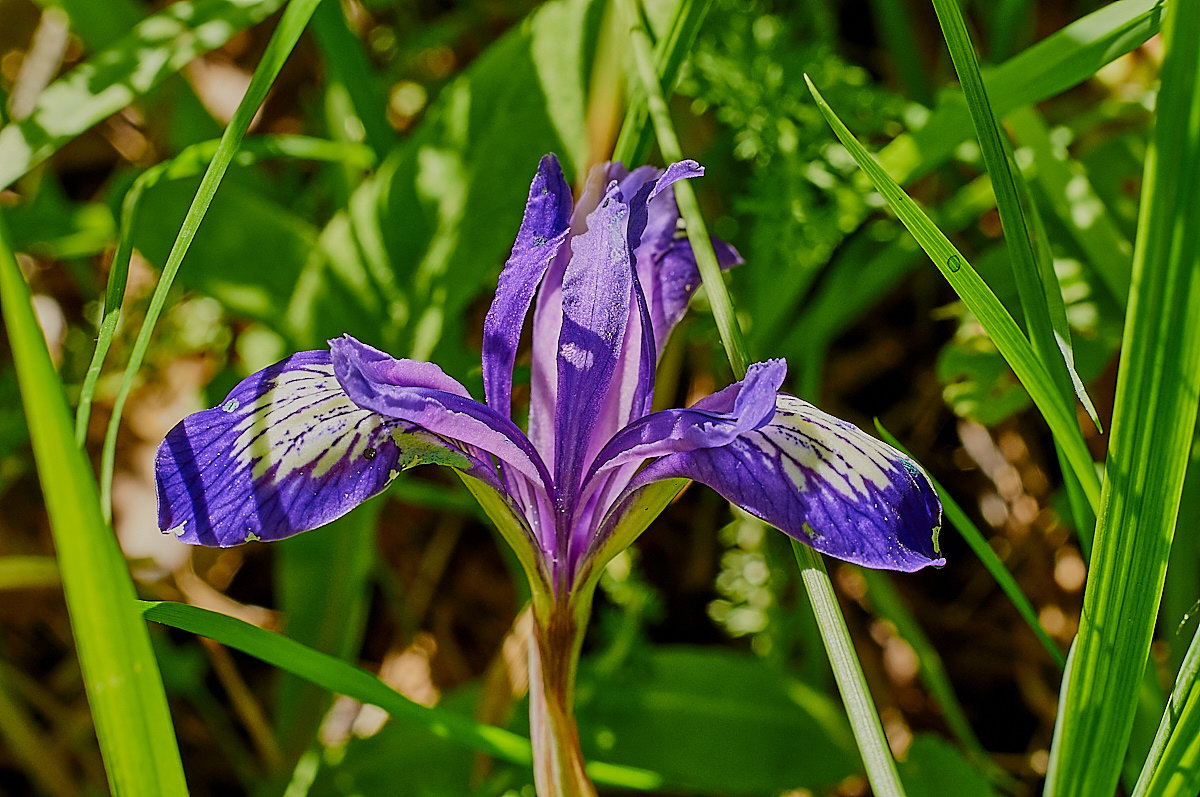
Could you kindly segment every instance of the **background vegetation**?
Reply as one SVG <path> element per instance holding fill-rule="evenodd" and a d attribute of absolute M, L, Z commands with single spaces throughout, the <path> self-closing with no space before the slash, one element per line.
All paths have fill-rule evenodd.
<path fill-rule="evenodd" d="M 192 794 L 415 795 L 528 793 L 524 596 L 519 570 L 458 483 L 433 469 L 410 470 L 382 497 L 325 529 L 283 543 L 218 550 L 187 548 L 156 530 L 152 463 L 157 442 L 186 413 L 217 403 L 239 379 L 285 355 L 347 332 L 397 355 L 436 361 L 480 395 L 481 325 L 539 156 L 557 151 L 571 180 L 611 153 L 628 107 L 644 108 L 625 26 L 602 0 L 428 2 L 275 0 L 0 0 L 0 261 L 13 253 L 33 296 L 10 268 L 3 283 L 7 344 L 0 351 L 0 786 L 4 794 L 173 793 L 183 771 Z M 727 279 L 751 356 L 788 358 L 790 390 L 868 429 L 877 418 L 945 487 L 944 569 L 899 577 L 828 563 L 907 795 L 1033 794 L 1050 793 L 1095 795 L 1133 789 L 1178 673 L 1175 719 L 1187 725 L 1195 663 L 1184 660 L 1200 593 L 1200 481 L 1182 475 L 1200 451 L 1193 441 L 1199 295 L 1194 218 L 1198 156 L 1195 62 L 1180 56 L 1162 94 L 1164 5 L 1148 0 L 1009 0 L 964 5 L 971 41 L 954 38 L 952 3 L 905 0 L 655 1 L 644 9 L 673 93 L 669 108 L 684 151 L 709 169 L 697 187 L 709 228 L 746 257 Z M 606 575 L 583 660 L 578 708 L 585 752 L 611 790 L 713 795 L 868 794 L 870 790 L 788 542 L 703 489 L 687 492 Z M 703 294 L 663 355 L 658 401 L 676 407 L 733 379 Z M 804 77 L 957 249 L 901 207 L 919 243 L 886 207 L 903 198 L 860 171 L 852 140 L 837 139 Z M 1196 793 L 1195 734 L 1154 746 L 1145 794 Z M 106 713 L 89 687 L 138 666 L 131 692 L 145 714 Z M 58 376 L 30 353 L 39 347 L 18 306 L 34 310 Z M 1080 626 L 1086 583 L 1089 607 L 1065 698 L 1063 659 Z M 638 135 L 639 161 L 661 162 L 648 127 Z M 1109 760 L 1113 782 L 1078 773 L 1086 761 Z M 88 459 L 73 454 L 64 390 Z M 984 98 L 1005 125 L 990 140 Z M 1103 497 L 1090 459 L 1110 469 Z M 1179 13 L 1177 41 L 1198 31 Z M 1071 717 L 1051 750 L 1056 716 Z M 1015 336 L 996 332 L 1005 309 Z"/>

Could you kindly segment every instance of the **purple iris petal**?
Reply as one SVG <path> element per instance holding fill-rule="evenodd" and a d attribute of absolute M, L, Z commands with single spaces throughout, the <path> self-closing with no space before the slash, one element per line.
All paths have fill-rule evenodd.
<path fill-rule="evenodd" d="M 591 472 L 606 471 L 616 466 L 636 460 L 643 460 L 696 449 L 725 446 L 744 433 L 760 428 L 771 420 L 776 410 L 777 394 L 786 374 L 786 363 L 780 359 L 750 365 L 744 380 L 706 398 L 692 408 L 663 410 L 640 418 L 616 434 L 602 450 L 591 467 Z"/>
<path fill-rule="evenodd" d="M 328 351 L 301 352 L 240 382 L 219 407 L 185 417 L 167 436 L 157 452 L 156 469 L 160 529 L 171 530 L 188 543 L 229 546 L 255 539 L 276 540 L 326 524 L 383 490 L 401 469 L 412 463 L 417 449 L 434 449 L 463 468 L 473 465 L 467 455 L 434 436 L 396 420 L 385 418 L 352 403 L 337 383 Z M 406 451 L 396 444 L 395 435 L 406 441 Z"/>
<path fill-rule="evenodd" d="M 531 370 L 529 420 L 528 427 L 530 440 L 549 467 L 555 468 L 555 411 L 558 388 L 557 354 L 563 322 L 563 283 L 566 270 L 572 258 L 571 247 L 563 247 L 547 269 L 536 297 L 532 326 L 531 359 L 537 365 Z M 605 166 L 599 164 L 590 170 L 585 188 L 571 215 L 571 232 L 576 236 L 586 229 L 586 217 L 596 206 L 604 196 L 609 182 Z"/>
<path fill-rule="evenodd" d="M 683 477 L 706 483 L 732 502 L 824 553 L 868 567 L 906 571 L 945 564 L 935 542 L 941 523 L 941 505 L 926 475 L 915 463 L 886 444 L 794 397 L 779 394 L 774 419 L 762 428 L 745 433 L 726 446 L 672 454 L 652 463 L 635 478 L 631 490 L 660 479 Z"/>
<path fill-rule="evenodd" d="M 552 482 L 540 459 L 525 436 L 511 420 L 469 397 L 467 391 L 433 364 L 396 359 L 347 335 L 330 341 L 334 371 L 343 389 L 355 404 L 390 418 L 406 421 L 442 437 L 491 454 L 550 491 Z"/>
<path fill-rule="evenodd" d="M 551 154 L 543 157 L 530 188 L 524 216 L 510 256 L 500 276 L 494 300 L 485 319 L 483 345 L 483 382 L 488 405 L 507 418 L 511 413 L 512 371 L 525 319 L 539 283 L 568 235 L 572 206 L 572 196 L 556 157 Z"/>
<path fill-rule="evenodd" d="M 621 355 L 630 312 L 632 272 L 624 225 L 630 211 L 614 182 L 588 220 L 588 231 L 572 239 L 572 256 L 563 278 L 562 295 L 562 323 L 556 360 L 558 375 L 557 400 L 555 408 L 555 466 L 556 482 L 565 495 L 572 495 L 579 485 L 585 458 L 594 438 L 595 427 Z"/>

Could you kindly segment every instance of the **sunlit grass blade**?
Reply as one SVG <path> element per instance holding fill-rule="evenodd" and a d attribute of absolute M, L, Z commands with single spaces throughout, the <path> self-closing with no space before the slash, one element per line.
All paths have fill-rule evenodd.
<path fill-rule="evenodd" d="M 1119 56 L 1136 48 L 1158 32 L 1163 6 L 1162 0 L 1117 0 L 1068 25 L 1000 65 L 986 76 L 985 80 L 995 113 L 1002 117 L 1018 107 L 1047 99 L 1088 79 L 1099 69 Z M 880 152 L 879 159 L 884 168 L 898 183 L 906 183 L 949 160 L 958 146 L 970 136 L 969 114 L 961 95 L 948 95 L 920 130 L 898 137 Z"/>
<path fill-rule="evenodd" d="M 1045 793 L 1057 797 L 1109 794 L 1114 790 L 1129 737 L 1137 697 L 1156 620 L 1200 396 L 1200 230 L 1200 191 L 1200 52 L 1200 3 L 1171 3 L 1164 24 L 1164 57 L 1155 126 L 1147 152 L 1131 289 L 1121 353 L 1105 482 L 1079 631 L 1067 675 Z"/>
<path fill-rule="evenodd" d="M 282 0 L 180 0 L 138 24 L 133 31 L 49 86 L 39 97 L 31 117 L 0 129 L 0 190 L 52 155 L 61 145 L 135 101 L 199 55 L 223 45 L 231 36 L 263 19 L 280 7 Z"/>
<path fill-rule="evenodd" d="M 1078 376 L 1074 371 L 1065 307 L 1051 261 L 1048 242 L 1034 234 L 1041 228 L 1029 215 L 1036 212 L 1022 179 L 1012 163 L 1009 146 L 1000 129 L 981 76 L 974 48 L 956 0 L 933 0 L 933 5 L 963 90 L 968 110 L 980 144 L 984 163 L 990 178 L 1032 346 L 1064 394 L 1074 393 L 1098 425 L 1097 414 Z"/>
<path fill-rule="evenodd" d="M 824 643 L 844 706 L 874 794 L 880 797 L 892 797 L 905 794 L 893 757 L 851 640 L 850 634 L 820 554 L 795 540 L 791 540 L 792 549 Z"/>
<path fill-rule="evenodd" d="M 30 291 L 9 248 L 7 232 L 0 219 L 0 299 L 55 546 L 82 675 L 112 790 L 121 795 L 185 795 L 187 790 L 163 686 L 145 625 L 136 611 L 134 587 L 114 534 L 102 518 L 91 467 L 73 440 L 68 405 L 31 306 Z"/>
<path fill-rule="evenodd" d="M 943 508 L 944 516 L 959 533 L 1010 601 L 1050 656 L 1060 668 L 1065 667 L 1065 658 L 1054 641 L 1041 625 L 1035 609 L 1016 581 L 974 523 L 942 485 L 930 475 L 930 480 L 937 492 Z M 908 453 L 906 448 L 885 428 L 877 420 L 876 428 L 882 439 L 903 452 Z"/>
<path fill-rule="evenodd" d="M 311 649 L 291 639 L 228 616 L 183 604 L 168 602 L 141 602 L 143 614 L 148 619 L 213 639 L 331 691 L 383 709 L 396 721 L 426 730 L 433 735 L 519 765 L 530 766 L 533 757 L 528 739 L 501 728 L 476 722 L 464 716 L 413 702 L 365 671 L 337 658 Z M 586 766 L 588 773 L 598 784 L 642 790 L 663 786 L 663 777 L 647 770 L 594 761 Z"/>
<path fill-rule="evenodd" d="M 678 78 L 679 73 L 711 4 L 711 0 L 683 0 L 677 9 L 670 29 L 655 45 L 655 70 L 659 77 L 660 92 L 669 97 Z M 648 110 L 644 93 L 635 93 L 631 98 L 614 149 L 613 160 L 623 163 L 631 167 L 644 161 L 654 140 L 654 131 L 648 123 Z"/>
<path fill-rule="evenodd" d="M 1185 656 L 1153 743 L 1132 793 L 1132 797 L 1188 797 L 1200 792 L 1200 691 L 1197 680 L 1200 675 L 1200 632 L 1195 632 Z"/>
<path fill-rule="evenodd" d="M 224 176 L 234 157 L 256 112 L 303 31 L 320 0 L 294 0 L 286 8 L 252 76 L 246 92 L 223 134 L 182 223 L 181 228 L 166 261 L 126 367 L 114 404 L 103 447 L 100 470 L 100 487 L 101 505 L 106 517 L 111 516 L 111 489 L 117 435 L 123 410 L 176 274 Z"/>
<path fill-rule="evenodd" d="M 187 147 L 176 156 L 151 167 L 137 177 L 123 198 L 118 243 L 110 265 L 107 286 L 95 350 L 84 380 L 76 412 L 76 440 L 81 445 L 85 442 L 92 403 L 99 378 L 119 322 L 133 246 L 132 235 L 141 201 L 146 191 L 165 180 L 186 179 L 203 173 L 215 157 L 220 141 L 212 140 Z M 366 146 L 335 142 L 301 136 L 259 136 L 244 142 L 233 159 L 239 165 L 249 165 L 267 158 L 282 157 L 344 163 L 360 168 L 368 168 L 374 164 L 374 156 Z"/>
<path fill-rule="evenodd" d="M 881 167 L 838 118 L 812 83 L 808 81 L 809 87 L 821 111 L 839 139 L 963 301 L 979 320 L 1042 414 L 1081 485 L 1090 505 L 1094 507 L 1099 503 L 1100 483 L 1074 413 L 1016 323 L 985 282 L 921 209 Z"/>

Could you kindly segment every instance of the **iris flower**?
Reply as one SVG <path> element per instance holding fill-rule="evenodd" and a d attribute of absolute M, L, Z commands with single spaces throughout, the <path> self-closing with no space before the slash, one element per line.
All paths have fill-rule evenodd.
<path fill-rule="evenodd" d="M 225 546 L 282 538 L 326 524 L 383 490 L 401 471 L 421 463 L 447 466 L 462 479 L 517 554 L 531 585 L 535 632 L 531 647 L 531 720 L 537 788 L 541 794 L 594 794 L 585 776 L 572 711 L 573 677 L 594 588 L 604 565 L 629 545 L 690 479 L 707 484 L 733 503 L 825 554 L 869 567 L 908 571 L 943 563 L 935 544 L 942 510 L 928 479 L 917 463 L 852 426 L 781 390 L 787 365 L 780 359 L 752 364 L 742 380 L 683 409 L 651 411 L 657 356 L 700 282 L 692 248 L 683 234 L 671 184 L 704 173 L 694 160 L 628 171 L 618 163 L 596 166 L 576 207 L 555 156 L 545 156 L 532 183 L 522 222 L 485 321 L 482 349 L 483 403 L 434 364 L 394 358 L 348 336 L 329 341 L 329 350 L 301 352 L 240 382 L 219 407 L 193 414 L 171 430 L 159 449 L 156 464 L 160 527 L 188 543 Z M 530 307 L 533 321 L 527 433 L 512 418 L 513 367 Z M 741 260 L 731 246 L 712 242 L 723 267 Z"/>

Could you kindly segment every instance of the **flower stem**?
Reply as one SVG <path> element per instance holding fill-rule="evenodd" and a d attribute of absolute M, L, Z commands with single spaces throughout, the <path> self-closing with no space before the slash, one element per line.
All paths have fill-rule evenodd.
<path fill-rule="evenodd" d="M 535 630 L 530 642 L 530 724 L 533 747 L 535 785 L 539 797 L 596 797 L 596 791 L 585 771 L 573 709 L 575 672 L 590 602 L 588 598 L 582 611 L 575 601 L 555 601 L 548 617 L 535 615 Z"/>
<path fill-rule="evenodd" d="M 694 192 L 688 181 L 682 179 L 673 185 L 675 196 L 705 289 L 708 293 L 713 316 L 735 377 L 740 379 L 744 376 L 749 359 L 745 342 Z M 622 0 L 618 4 L 628 26 L 639 79 L 646 96 L 647 107 L 664 160 L 668 162 L 682 160 L 682 150 L 659 81 L 653 58 L 653 45 L 634 0 Z"/>
<path fill-rule="evenodd" d="M 847 627 L 823 561 L 817 552 L 793 539 L 792 547 L 832 668 L 872 789 L 879 797 L 895 797 L 904 795 L 893 757 L 852 644 Z"/>

